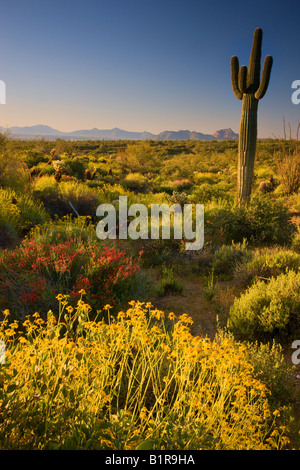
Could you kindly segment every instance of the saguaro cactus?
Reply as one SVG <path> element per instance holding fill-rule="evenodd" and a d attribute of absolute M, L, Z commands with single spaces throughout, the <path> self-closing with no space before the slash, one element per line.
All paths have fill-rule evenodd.
<path fill-rule="evenodd" d="M 252 48 L 248 68 L 244 64 L 239 68 L 239 61 L 236 55 L 231 58 L 231 80 L 233 92 L 238 99 L 243 101 L 239 135 L 238 162 L 237 185 L 237 198 L 239 203 L 243 201 L 249 202 L 251 193 L 254 170 L 254 164 L 256 151 L 257 131 L 257 119 L 258 101 L 265 95 L 269 82 L 273 59 L 269 55 L 265 58 L 261 78 L 260 74 L 261 49 L 262 39 L 262 30 L 258 27 L 254 33 Z"/>

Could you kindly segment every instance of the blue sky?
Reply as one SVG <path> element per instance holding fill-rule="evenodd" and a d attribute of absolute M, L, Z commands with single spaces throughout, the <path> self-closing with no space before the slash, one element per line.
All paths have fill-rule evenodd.
<path fill-rule="evenodd" d="M 162 0 L 64 0 L 57 1 L 12 0 L 2 3 L 0 21 L 0 79 L 5 81 L 7 89 L 7 103 L 0 106 L 2 126 L 46 124 L 63 131 L 97 128 L 106 129 L 117 127 L 131 131 L 147 131 L 157 133 L 166 130 L 188 129 L 206 133 L 229 127 L 238 132 L 242 103 L 233 96 L 230 79 L 230 57 L 237 54 L 241 65 L 248 64 L 254 29 L 260 26 L 263 30 L 262 61 L 267 54 L 273 55 L 274 62 L 268 91 L 259 104 L 259 137 L 283 136 L 283 116 L 294 132 L 300 119 L 300 105 L 291 104 L 292 82 L 300 79 L 300 5 L 295 1 L 242 1 Z"/>

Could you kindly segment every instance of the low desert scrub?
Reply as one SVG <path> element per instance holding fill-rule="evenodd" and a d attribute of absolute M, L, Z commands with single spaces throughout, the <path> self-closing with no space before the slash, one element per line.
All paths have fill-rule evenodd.
<path fill-rule="evenodd" d="M 286 207 L 280 202 L 268 195 L 255 195 L 248 206 L 238 206 L 234 204 L 227 204 L 223 201 L 211 203 L 206 206 L 205 225 L 205 238 L 213 247 L 217 247 L 223 244 L 231 244 L 232 241 L 236 243 L 243 243 L 244 238 L 250 246 L 288 245 L 291 243 L 293 235 L 295 231 L 295 227 L 291 220 L 291 215 Z"/>
<path fill-rule="evenodd" d="M 298 134 L 300 127 L 299 123 L 297 130 L 296 139 L 292 139 L 291 134 L 289 140 L 286 139 L 286 137 L 280 141 L 280 149 L 276 152 L 274 156 L 274 160 L 276 164 L 276 172 L 282 186 L 285 194 L 288 195 L 295 193 L 299 190 L 300 186 L 300 158 L 299 145 Z"/>
<path fill-rule="evenodd" d="M 30 196 L 19 193 L 11 189 L 0 189 L 0 229 L 3 227 L 10 227 L 11 233 L 14 232 L 16 237 L 18 236 L 25 235 L 34 225 L 45 223 L 49 218 L 48 214 L 41 203 L 33 200 Z"/>
<path fill-rule="evenodd" d="M 215 274 L 220 277 L 224 279 L 229 279 L 233 278 L 233 274 L 235 269 L 238 264 L 243 264 L 251 256 L 247 248 L 247 244 L 245 239 L 243 243 L 233 243 L 230 245 L 224 245 L 217 249 L 213 255 L 212 264 L 212 268 Z"/>
<path fill-rule="evenodd" d="M 273 277 L 269 280 L 263 281 L 259 281 L 253 285 L 239 297 L 235 299 L 229 313 L 228 326 L 235 336 L 239 339 L 250 341 L 260 341 L 265 342 L 274 339 L 285 342 L 298 332 L 300 325 L 300 272 L 296 272 L 292 270 L 284 274 L 282 274 L 275 278 Z"/>
<path fill-rule="evenodd" d="M 158 294 L 159 296 L 180 294 L 183 290 L 183 286 L 182 282 L 178 279 L 174 272 L 174 268 L 163 265 L 162 270 L 162 274 L 161 279 L 159 283 L 158 289 Z"/>
<path fill-rule="evenodd" d="M 269 248 L 258 249 L 251 253 L 249 253 L 248 260 L 237 263 L 234 272 L 234 277 L 236 285 L 240 287 L 245 288 L 249 286 L 258 280 L 267 280 L 272 277 L 276 277 L 281 274 L 283 274 L 290 270 L 297 272 L 300 270 L 300 255 L 291 249 Z"/>
<path fill-rule="evenodd" d="M 298 226 L 297 232 L 295 234 L 292 241 L 292 247 L 294 251 L 300 254 L 300 227 Z"/>

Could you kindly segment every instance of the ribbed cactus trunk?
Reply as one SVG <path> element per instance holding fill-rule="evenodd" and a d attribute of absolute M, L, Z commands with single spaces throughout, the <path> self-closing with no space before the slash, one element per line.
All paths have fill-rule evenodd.
<path fill-rule="evenodd" d="M 244 202 L 248 203 L 250 199 L 254 173 L 254 167 L 256 151 L 257 131 L 257 118 L 258 102 L 265 94 L 268 86 L 273 60 L 270 55 L 265 58 L 262 75 L 260 79 L 260 66 L 261 54 L 262 30 L 258 27 L 254 33 L 253 42 L 248 69 L 244 64 L 239 70 L 239 62 L 236 56 L 231 57 L 231 79 L 233 91 L 236 97 L 243 101 L 242 112 L 240 124 L 238 158 L 237 189 L 237 198 L 239 203 Z"/>
<path fill-rule="evenodd" d="M 242 112 L 241 117 L 239 135 L 238 161 L 237 186 L 237 198 L 239 202 L 242 201 L 249 202 L 252 186 L 254 171 L 254 167 L 256 151 L 257 131 L 257 116 L 258 100 L 251 94 L 245 94 L 243 98 Z"/>

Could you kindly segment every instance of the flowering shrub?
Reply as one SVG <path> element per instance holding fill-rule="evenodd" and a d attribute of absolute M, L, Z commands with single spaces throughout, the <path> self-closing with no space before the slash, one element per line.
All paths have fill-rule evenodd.
<path fill-rule="evenodd" d="M 177 317 L 172 313 L 168 315 L 149 304 L 130 302 L 130 308 L 111 319 L 109 304 L 104 307 L 108 311 L 109 322 L 89 320 L 90 306 L 80 299 L 75 310 L 68 303 L 68 296 L 59 295 L 60 308 L 57 320 L 50 312 L 45 321 L 37 313 L 23 322 L 21 330 L 17 321 L 11 321 L 8 310 L 4 312 L 4 319 L 0 324 L 0 339 L 7 347 L 5 364 L 0 367 L 0 449 L 142 449 L 213 449 L 252 450 L 284 449 L 288 445 L 287 430 L 280 420 L 281 409 L 271 407 L 269 402 L 270 390 L 257 377 L 245 346 L 222 333 L 213 340 L 193 336 L 190 331 L 191 318 L 184 314 Z"/>
<path fill-rule="evenodd" d="M 60 243 L 38 243 L 34 239 L 26 240 L 15 251 L 4 251 L 0 253 L 0 307 L 13 309 L 15 315 L 19 318 L 23 318 L 27 313 L 32 313 L 39 308 L 52 308 L 54 293 L 68 292 L 74 301 L 78 298 L 77 292 L 83 287 L 86 291 L 90 304 L 104 305 L 109 300 L 112 304 L 116 304 L 131 293 L 134 278 L 139 270 L 138 264 L 128 257 L 124 251 L 120 251 L 114 248 L 90 241 L 83 243 L 81 239 L 74 238 Z"/>

